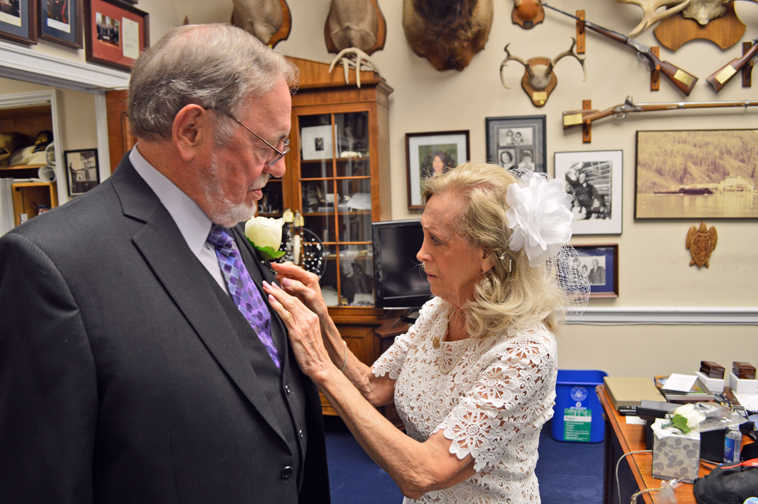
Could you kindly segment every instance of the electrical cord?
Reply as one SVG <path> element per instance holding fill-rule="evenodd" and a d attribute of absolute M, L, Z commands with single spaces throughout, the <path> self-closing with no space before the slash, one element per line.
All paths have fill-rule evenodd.
<path fill-rule="evenodd" d="M 619 477 L 619 467 L 621 462 L 626 456 L 634 454 L 648 453 L 652 454 L 653 450 L 636 450 L 625 453 L 619 457 L 616 463 L 615 470 L 615 475 L 617 490 L 618 504 L 621 504 L 620 484 Z M 636 499 L 636 494 L 632 499 Z M 634 500 L 631 501 L 634 502 Z"/>

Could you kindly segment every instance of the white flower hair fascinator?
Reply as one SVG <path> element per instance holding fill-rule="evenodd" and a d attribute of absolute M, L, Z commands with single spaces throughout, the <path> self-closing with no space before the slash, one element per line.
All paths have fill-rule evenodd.
<path fill-rule="evenodd" d="M 589 280 L 580 270 L 580 261 L 574 248 L 569 244 L 572 233 L 573 214 L 570 209 L 570 199 L 561 181 L 549 179 L 543 174 L 531 172 L 514 173 L 519 182 L 509 185 L 506 195 L 506 202 L 510 208 L 506 212 L 507 227 L 512 231 L 507 247 L 514 252 L 524 251 L 531 267 L 546 265 L 554 270 L 558 283 L 567 295 L 569 303 L 578 308 L 586 306 L 588 302 L 590 289 Z"/>
<path fill-rule="evenodd" d="M 538 266 L 548 258 L 555 255 L 561 247 L 569 243 L 573 216 L 570 208 L 568 195 L 565 191 L 561 182 L 555 179 L 551 180 L 537 174 L 529 176 L 524 186 L 518 183 L 509 185 L 506 196 L 506 201 L 509 206 L 506 215 L 508 226 L 512 231 L 508 245 L 511 250 L 516 251 L 524 250 L 532 267 Z"/>

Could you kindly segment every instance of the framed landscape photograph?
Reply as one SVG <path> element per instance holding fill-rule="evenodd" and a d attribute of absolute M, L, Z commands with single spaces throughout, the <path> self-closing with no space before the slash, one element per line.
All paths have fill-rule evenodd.
<path fill-rule="evenodd" d="M 586 275 L 590 285 L 590 298 L 615 298 L 619 296 L 618 277 L 618 245 L 573 245 L 578 255 L 580 274 Z"/>
<path fill-rule="evenodd" d="M 75 196 L 83 194 L 100 183 L 97 149 L 86 149 L 70 150 L 64 151 L 64 158 L 68 190 L 69 196 Z"/>
<path fill-rule="evenodd" d="M 533 116 L 491 117 L 485 117 L 487 162 L 497 164 L 508 169 L 542 172 L 546 173 L 546 154 L 545 115 L 537 115 Z"/>
<path fill-rule="evenodd" d="M 73 48 L 82 48 L 82 33 L 81 29 L 83 13 L 82 6 L 82 0 L 34 0 L 38 2 L 39 38 Z"/>
<path fill-rule="evenodd" d="M 622 171 L 623 155 L 622 150 L 604 150 L 602 151 L 587 151 L 555 152 L 554 157 L 554 175 L 557 180 L 561 180 L 571 200 L 572 211 L 574 215 L 573 235 L 614 234 L 622 234 Z"/>
<path fill-rule="evenodd" d="M 407 184 L 408 190 L 408 210 L 423 210 L 423 202 L 422 195 L 424 179 L 432 176 L 437 173 L 443 173 L 469 160 L 469 130 L 460 130 L 456 131 L 448 131 L 413 133 L 405 134 L 406 144 Z"/>
<path fill-rule="evenodd" d="M 37 0 L 0 0 L 0 36 L 7 39 L 29 45 L 34 44 L 37 39 L 37 19 L 36 14 Z"/>
<path fill-rule="evenodd" d="M 149 47 L 149 37 L 148 14 L 128 4 L 115 0 L 84 0 L 86 48 L 86 61 L 105 65 L 122 70 L 130 71 L 140 53 Z"/>
<path fill-rule="evenodd" d="M 755 168 L 758 164 L 758 152 L 751 146 L 758 145 L 758 129 L 729 129 L 725 130 L 672 130 L 636 131 L 635 219 L 758 219 L 758 174 Z"/>

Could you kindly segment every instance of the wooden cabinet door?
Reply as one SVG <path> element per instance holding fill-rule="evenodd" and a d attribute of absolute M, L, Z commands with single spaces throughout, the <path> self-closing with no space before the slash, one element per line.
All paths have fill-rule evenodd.
<path fill-rule="evenodd" d="M 131 148 L 137 142 L 130 131 L 127 110 L 127 101 L 128 93 L 125 89 L 124 90 L 110 91 L 106 93 L 106 105 L 108 125 L 109 149 L 111 168 L 111 173 L 114 173 L 121 159 Z"/>

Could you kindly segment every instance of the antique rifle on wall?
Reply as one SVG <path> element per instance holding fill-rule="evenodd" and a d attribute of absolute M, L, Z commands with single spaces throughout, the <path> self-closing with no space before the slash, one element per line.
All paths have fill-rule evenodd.
<path fill-rule="evenodd" d="M 709 76 L 706 80 L 716 92 L 719 92 L 724 85 L 751 60 L 758 52 L 758 39 L 755 39 L 751 48 L 741 57 L 732 59 L 726 64 L 718 69 Z"/>
<path fill-rule="evenodd" d="M 611 116 L 616 116 L 626 119 L 630 113 L 686 109 L 720 108 L 727 107 L 746 107 L 758 106 L 758 101 L 748 101 L 750 100 L 736 101 L 691 102 L 647 103 L 641 103 L 635 104 L 631 97 L 626 97 L 624 103 L 600 110 L 578 110 L 563 112 L 562 117 L 563 127 L 568 128 L 574 126 L 585 124 L 590 124 L 594 121 Z"/>
<path fill-rule="evenodd" d="M 570 13 L 552 6 L 545 2 L 541 2 L 541 5 L 555 11 L 582 22 L 588 28 L 600 34 L 624 44 L 634 49 L 639 56 L 645 58 L 649 63 L 651 70 L 659 69 L 664 75 L 686 95 L 689 95 L 698 79 L 698 78 L 673 64 L 667 61 L 663 61 L 655 54 L 651 48 L 637 41 L 626 35 L 600 26 L 591 22 L 582 19 Z"/>

